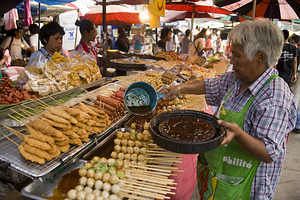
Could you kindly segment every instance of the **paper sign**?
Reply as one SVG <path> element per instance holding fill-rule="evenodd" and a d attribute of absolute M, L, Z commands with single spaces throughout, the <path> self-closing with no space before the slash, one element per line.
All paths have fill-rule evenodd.
<path fill-rule="evenodd" d="M 149 0 L 149 9 L 151 13 L 152 14 L 158 16 L 165 17 L 165 7 L 166 1 L 164 0 Z"/>

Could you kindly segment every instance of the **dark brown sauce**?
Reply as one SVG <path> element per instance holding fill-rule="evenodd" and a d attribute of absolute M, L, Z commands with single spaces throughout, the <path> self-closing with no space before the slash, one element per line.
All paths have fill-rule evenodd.
<path fill-rule="evenodd" d="M 80 175 L 78 174 L 79 168 L 78 168 L 63 176 L 61 181 L 58 183 L 58 187 L 53 190 L 53 195 L 48 197 L 44 197 L 42 198 L 53 200 L 64 200 L 67 196 L 67 192 L 70 190 L 75 188 L 79 183 Z"/>
<path fill-rule="evenodd" d="M 205 120 L 195 117 L 183 116 L 179 116 L 177 117 L 172 117 L 168 119 L 165 120 L 159 124 L 159 131 L 165 136 L 172 139 L 191 142 L 196 142 L 205 141 L 210 139 L 215 135 L 216 131 L 215 127 L 212 124 Z"/>
<path fill-rule="evenodd" d="M 128 106 L 128 109 L 135 115 L 147 115 L 151 113 L 152 112 L 152 108 L 149 106 Z"/>

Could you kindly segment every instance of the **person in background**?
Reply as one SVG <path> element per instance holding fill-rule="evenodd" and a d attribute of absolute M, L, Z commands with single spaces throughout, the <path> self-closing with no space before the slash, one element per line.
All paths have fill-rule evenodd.
<path fill-rule="evenodd" d="M 181 46 L 181 54 L 188 54 L 189 52 L 189 48 L 191 41 L 189 37 L 190 37 L 190 34 L 191 32 L 188 28 L 185 32 L 185 35 L 180 44 Z"/>
<path fill-rule="evenodd" d="M 222 41 L 220 35 L 217 36 L 216 45 L 216 52 L 214 53 L 219 52 L 220 52 L 221 48 L 221 45 Z"/>
<path fill-rule="evenodd" d="M 23 38 L 23 28 L 20 26 L 19 26 L 13 31 L 13 35 L 11 36 L 9 36 L 5 39 L 4 40 L 0 46 L 2 51 L 5 49 L 8 49 L 13 63 L 13 61 L 23 60 L 22 53 L 22 48 L 27 50 L 31 50 L 30 46 L 27 43 Z"/>
<path fill-rule="evenodd" d="M 133 36 L 131 43 L 134 45 L 134 53 L 141 54 L 143 53 L 143 47 L 145 44 L 145 38 L 142 34 L 142 30 L 141 29 L 137 29 L 137 34 Z"/>
<path fill-rule="evenodd" d="M 298 54 L 296 46 L 292 44 L 288 43 L 289 33 L 289 31 L 287 30 L 283 30 L 282 33 L 284 37 L 284 43 L 281 56 L 276 67 L 279 73 L 279 76 L 283 78 L 288 84 L 296 82 L 297 78 L 297 58 Z"/>
<path fill-rule="evenodd" d="M 78 26 L 82 37 L 79 43 L 76 47 L 76 50 L 79 51 L 84 52 L 91 56 L 91 57 L 97 61 L 98 61 L 98 55 L 99 49 L 98 49 L 91 43 L 94 42 L 97 35 L 96 27 L 94 23 L 92 21 L 85 19 L 84 19 L 80 21 L 76 20 L 75 25 Z"/>
<path fill-rule="evenodd" d="M 211 41 L 212 35 L 209 35 L 206 40 L 205 43 L 205 47 L 207 48 L 211 48 L 211 50 L 206 50 L 206 54 L 210 54 L 211 52 L 212 49 L 213 51 L 212 44 L 212 39 Z"/>
<path fill-rule="evenodd" d="M 107 39 L 106 47 L 107 51 L 108 50 L 113 48 L 112 40 L 110 34 L 108 33 L 106 33 L 106 41 Z"/>
<path fill-rule="evenodd" d="M 65 32 L 61 26 L 56 22 L 52 21 L 42 27 L 39 33 L 39 37 L 43 47 L 40 48 L 40 50 L 36 51 L 31 55 L 29 59 L 29 63 L 34 59 L 42 60 L 46 60 L 51 59 L 52 55 L 56 52 L 60 52 L 63 56 L 68 57 L 63 53 L 61 52 L 63 40 L 63 36 Z"/>
<path fill-rule="evenodd" d="M 171 40 L 172 35 L 172 31 L 171 28 L 163 28 L 161 31 L 161 40 L 158 41 L 157 46 L 159 48 L 163 51 L 166 51 L 166 42 Z"/>
<path fill-rule="evenodd" d="M 211 38 L 211 45 L 213 46 L 211 46 L 213 49 L 213 53 L 216 53 L 217 51 L 217 43 L 216 45 L 217 41 L 218 37 L 217 37 L 216 33 L 212 33 Z"/>
<path fill-rule="evenodd" d="M 296 109 L 294 97 L 285 81 L 277 75 L 277 71 L 274 67 L 278 61 L 282 51 L 283 37 L 279 27 L 270 20 L 256 20 L 254 21 L 245 21 L 234 27 L 229 34 L 232 56 L 230 61 L 233 66 L 233 70 L 215 78 L 201 80 L 162 89 L 159 93 L 165 93 L 164 100 L 173 100 L 177 94 L 205 94 L 205 98 L 208 105 L 219 106 L 219 110 L 216 114 L 219 119 L 218 124 L 226 128 L 226 133 L 220 147 L 198 156 L 197 176 L 200 199 L 229 200 L 272 200 L 281 174 L 286 153 L 287 139 L 289 132 L 294 129 L 296 121 Z"/>
<path fill-rule="evenodd" d="M 30 24 L 29 28 L 30 34 L 31 35 L 29 41 L 30 39 L 31 54 L 36 51 L 38 50 L 39 38 L 38 40 L 39 28 L 36 24 Z M 40 46 L 41 48 L 41 45 Z"/>
<path fill-rule="evenodd" d="M 176 52 L 177 50 L 178 43 L 178 39 L 177 32 L 178 34 L 178 29 L 174 29 L 176 30 L 172 31 L 171 39 L 168 41 L 166 41 L 166 51 L 172 52 Z"/>
<path fill-rule="evenodd" d="M 299 62 L 300 60 L 300 50 L 298 46 L 299 38 L 299 36 L 294 34 L 294 36 L 293 34 L 290 38 L 290 44 L 292 44 L 296 46 L 298 54 L 297 59 L 297 72 L 299 72 L 300 68 Z"/>
<path fill-rule="evenodd" d="M 119 36 L 116 42 L 116 45 L 119 51 L 128 52 L 129 48 L 129 41 L 127 37 L 126 36 L 124 29 L 120 29 Z"/>
<path fill-rule="evenodd" d="M 198 34 L 195 38 L 193 43 L 191 43 L 189 51 L 189 55 L 192 56 L 202 56 L 206 50 L 212 50 L 212 48 L 209 48 L 205 47 L 205 42 L 204 40 L 207 36 L 207 29 L 203 28 Z"/>

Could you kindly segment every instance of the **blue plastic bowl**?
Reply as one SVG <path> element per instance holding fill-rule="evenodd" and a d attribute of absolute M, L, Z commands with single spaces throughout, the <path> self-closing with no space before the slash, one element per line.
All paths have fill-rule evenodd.
<path fill-rule="evenodd" d="M 158 97 L 157 93 L 154 87 L 150 84 L 146 82 L 139 81 L 139 82 L 132 83 L 132 84 L 128 86 L 124 94 L 124 104 L 126 108 L 126 109 L 130 111 L 130 109 L 128 109 L 125 99 L 126 94 L 131 90 L 135 88 L 140 89 L 138 90 L 143 90 L 148 94 L 150 99 L 150 103 L 151 111 L 153 111 L 157 105 Z"/>

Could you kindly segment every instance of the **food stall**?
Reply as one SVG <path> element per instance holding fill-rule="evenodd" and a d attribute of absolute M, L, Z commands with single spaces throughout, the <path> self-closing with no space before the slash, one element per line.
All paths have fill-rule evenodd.
<path fill-rule="evenodd" d="M 127 76 L 116 77 L 109 83 L 103 78 L 68 89 L 23 102 L 0 110 L 2 119 L 1 153 L 0 160 L 8 165 L 6 170 L 32 179 L 34 180 L 22 189 L 22 195 L 35 199 L 61 199 L 86 196 L 92 193 L 96 196 L 109 197 L 116 199 L 123 197 L 135 199 L 145 199 L 150 197 L 160 199 L 166 199 L 174 197 L 182 199 L 189 199 L 196 184 L 196 170 L 197 154 L 174 153 L 163 148 L 151 136 L 149 128 L 149 121 L 157 115 L 188 110 L 204 111 L 212 114 L 212 108 L 207 106 L 203 95 L 183 95 L 171 102 L 166 102 L 160 99 L 155 110 L 149 116 L 134 116 L 124 108 L 123 97 L 127 87 L 137 81 L 149 82 L 158 92 L 161 88 L 180 83 L 212 77 L 219 73 L 225 72 L 228 66 L 228 61 L 220 56 L 217 62 L 207 62 L 205 57 L 182 60 L 178 54 L 169 52 L 161 52 L 157 54 L 162 60 L 150 63 L 143 63 L 146 70 Z M 99 171 L 103 171 L 102 177 L 107 173 L 118 180 L 103 179 L 95 176 Z M 3 177 L 0 173 L 1 178 L 20 183 L 24 180 L 12 180 L 12 177 Z M 86 79 L 81 70 L 77 73 L 81 79 Z M 75 182 L 67 187 L 62 186 L 71 182 Z M 51 71 L 45 71 L 49 78 Z M 35 135 L 43 136 L 42 139 Z M 59 62 L 61 67 L 63 62 Z M 120 176 L 116 178 L 115 174 Z"/>

